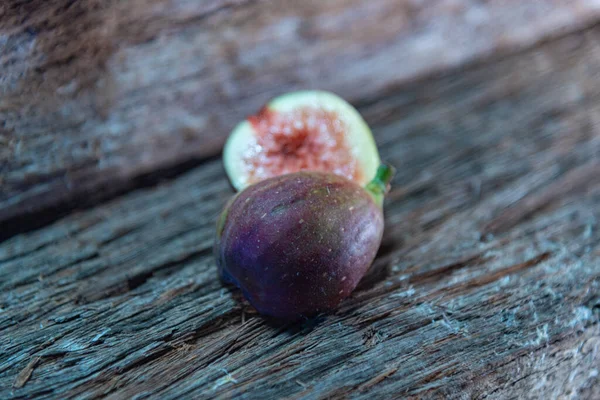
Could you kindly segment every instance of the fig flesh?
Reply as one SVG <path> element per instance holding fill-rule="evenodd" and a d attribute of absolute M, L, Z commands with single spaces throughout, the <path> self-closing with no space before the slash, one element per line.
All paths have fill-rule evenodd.
<path fill-rule="evenodd" d="M 345 177 L 361 186 L 365 185 L 375 174 L 380 162 L 379 155 L 371 131 L 361 116 L 349 103 L 332 93 L 321 91 L 301 91 L 283 95 L 272 100 L 260 111 L 239 124 L 232 132 L 225 146 L 223 156 L 226 171 L 233 186 L 238 190 L 268 178 L 304 170 L 329 172 Z"/>
<path fill-rule="evenodd" d="M 242 191 L 227 205 L 218 222 L 215 246 L 215 254 L 222 279 L 239 287 L 252 305 L 262 314 L 292 320 L 333 309 L 351 293 L 373 262 L 381 241 L 384 225 L 382 202 L 393 173 L 392 167 L 380 166 L 375 177 L 365 188 L 343 177 L 330 173 L 304 171 L 266 179 Z"/>

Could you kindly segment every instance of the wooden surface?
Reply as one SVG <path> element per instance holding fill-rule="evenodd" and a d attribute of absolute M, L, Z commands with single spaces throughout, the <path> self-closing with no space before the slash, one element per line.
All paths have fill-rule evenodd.
<path fill-rule="evenodd" d="M 598 10 L 593 1 L 544 1 L 509 7 L 502 1 L 438 1 L 430 7 L 385 1 L 280 2 L 212 1 L 197 9 L 189 1 L 145 1 L 129 2 L 43 2 L 11 2 L 0 8 L 3 74 L 0 80 L 1 177 L 0 224 L 6 241 L 0 243 L 0 398 L 132 398 L 388 398 L 398 396 L 473 398 L 600 398 L 600 293 L 600 28 L 594 27 Z M 220 285 L 211 252 L 215 216 L 232 193 L 217 154 L 231 124 L 275 93 L 303 86 L 333 89 L 353 101 L 372 126 L 383 157 L 399 169 L 386 205 L 386 234 L 376 262 L 353 296 L 335 313 L 292 326 L 262 319 L 234 291 Z M 476 8 L 488 18 L 478 29 L 462 21 Z M 384 22 L 356 18 L 368 11 Z"/>
<path fill-rule="evenodd" d="M 294 89 L 315 88 L 331 90 L 356 104 L 371 103 L 388 94 L 401 93 L 406 82 L 491 56 L 515 52 L 570 31 L 576 31 L 595 23 L 600 15 L 600 6 L 596 0 L 538 0 L 534 1 L 476 0 L 371 0 L 297 1 L 203 0 L 146 0 L 124 1 L 111 0 L 9 0 L 0 5 L 0 169 L 0 221 L 5 227 L 0 238 L 43 225 L 75 206 L 90 205 L 140 185 L 131 179 L 160 170 L 178 170 L 196 165 L 203 159 L 218 154 L 225 137 L 234 124 L 275 95 Z"/>

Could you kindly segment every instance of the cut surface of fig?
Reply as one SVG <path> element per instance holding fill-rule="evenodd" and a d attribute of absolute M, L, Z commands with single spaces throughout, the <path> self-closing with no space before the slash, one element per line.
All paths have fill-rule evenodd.
<path fill-rule="evenodd" d="M 303 171 L 267 179 L 249 187 L 238 194 L 225 208 L 218 222 L 214 250 L 221 277 L 239 287 L 253 306 L 262 314 L 287 319 L 295 319 L 334 309 L 343 298 L 348 297 L 373 262 L 381 241 L 384 224 L 382 202 L 394 170 L 384 165 L 366 188 L 335 174 Z"/>
<path fill-rule="evenodd" d="M 346 178 L 362 186 L 373 176 L 380 162 L 378 152 L 370 129 L 357 111 L 348 103 L 336 95 L 321 91 L 303 91 L 288 94 L 275 98 L 256 114 L 246 119 L 235 128 L 227 141 L 224 151 L 224 164 L 232 185 L 239 190 L 268 178 L 300 171 L 314 171 L 329 172 Z"/>

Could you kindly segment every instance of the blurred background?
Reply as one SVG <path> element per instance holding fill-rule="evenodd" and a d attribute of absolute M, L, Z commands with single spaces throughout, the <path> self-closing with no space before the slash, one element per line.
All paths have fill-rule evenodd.
<path fill-rule="evenodd" d="M 234 124 L 260 108 L 268 99 L 291 90 L 316 88 L 335 92 L 355 104 L 374 128 L 379 145 L 388 145 L 385 132 L 396 131 L 393 141 L 408 136 L 398 158 L 405 162 L 427 162 L 426 157 L 411 161 L 412 145 L 436 152 L 457 141 L 477 141 L 477 137 L 495 130 L 526 137 L 535 119 L 581 102 L 598 92 L 595 24 L 600 13 L 600 6 L 593 0 L 544 0 L 521 2 L 462 0 L 351 0 L 319 1 L 171 0 L 95 1 L 32 1 L 5 1 L 0 7 L 0 218 L 3 227 L 0 238 L 43 223 L 76 206 L 82 206 L 185 170 L 217 154 Z"/>

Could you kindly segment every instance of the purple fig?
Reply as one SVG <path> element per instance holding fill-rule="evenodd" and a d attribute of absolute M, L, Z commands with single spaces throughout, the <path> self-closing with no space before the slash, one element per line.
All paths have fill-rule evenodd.
<path fill-rule="evenodd" d="M 218 221 L 215 245 L 215 255 L 222 279 L 239 287 L 252 305 L 262 314 L 287 319 L 295 319 L 333 309 L 352 292 L 373 262 L 381 241 L 384 225 L 382 208 L 383 198 L 393 174 L 393 168 L 383 164 L 377 171 L 375 178 L 364 187 L 333 173 L 303 171 L 269 178 L 246 188 L 229 202 Z"/>

